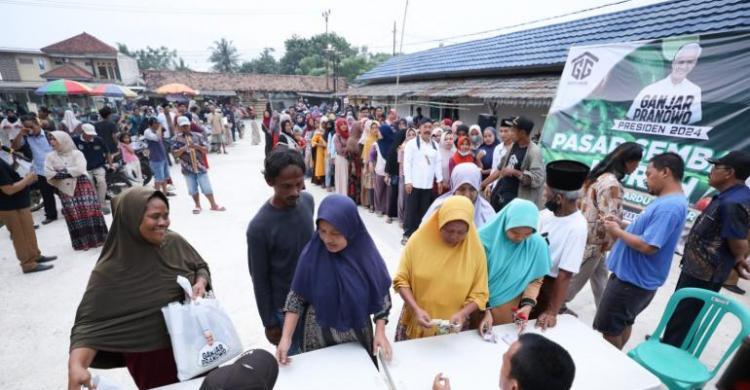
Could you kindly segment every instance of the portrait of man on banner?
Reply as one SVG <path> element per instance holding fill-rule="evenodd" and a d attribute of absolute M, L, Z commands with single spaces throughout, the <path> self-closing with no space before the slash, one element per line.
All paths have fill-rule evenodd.
<path fill-rule="evenodd" d="M 670 74 L 665 78 L 649 85 L 642 89 L 633 101 L 627 114 L 627 119 L 644 122 L 681 124 L 685 125 L 698 123 L 702 118 L 702 91 L 700 87 L 688 79 L 688 75 L 694 70 L 702 52 L 702 48 L 696 41 L 682 45 L 676 52 L 672 61 Z"/>

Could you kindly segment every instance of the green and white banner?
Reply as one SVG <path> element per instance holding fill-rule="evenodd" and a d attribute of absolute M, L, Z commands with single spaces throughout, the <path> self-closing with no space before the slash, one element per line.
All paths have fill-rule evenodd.
<path fill-rule="evenodd" d="M 680 154 L 686 163 L 684 189 L 692 204 L 713 193 L 707 181 L 711 166 L 706 159 L 725 154 L 732 150 L 750 150 L 750 33 L 679 37 L 660 40 L 571 47 L 556 95 L 544 125 L 541 141 L 546 162 L 571 158 L 592 166 L 622 142 L 633 141 L 643 144 L 645 151 L 642 165 L 623 182 L 627 188 L 626 200 L 632 213 L 637 213 L 653 199 L 647 192 L 645 171 L 648 160 L 655 155 L 668 151 Z M 689 221 L 696 216 L 692 211 Z"/>

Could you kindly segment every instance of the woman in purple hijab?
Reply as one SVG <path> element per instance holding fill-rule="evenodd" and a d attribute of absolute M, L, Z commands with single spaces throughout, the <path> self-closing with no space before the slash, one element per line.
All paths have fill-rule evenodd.
<path fill-rule="evenodd" d="M 286 312 L 281 340 L 277 348 L 277 357 L 282 366 L 289 363 L 288 353 L 298 321 L 304 321 L 304 331 L 301 351 L 306 352 L 348 342 L 358 342 L 372 355 L 381 349 L 389 360 L 391 353 L 391 347 L 385 335 L 385 327 L 391 307 L 389 291 L 391 280 L 384 262 L 359 215 L 356 204 L 348 196 L 330 195 L 323 200 L 318 210 L 317 231 L 301 253 L 284 310 Z"/>

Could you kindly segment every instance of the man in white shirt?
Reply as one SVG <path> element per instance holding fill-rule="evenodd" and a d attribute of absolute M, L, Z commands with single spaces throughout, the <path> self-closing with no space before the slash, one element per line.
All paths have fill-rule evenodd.
<path fill-rule="evenodd" d="M 0 123 L 0 144 L 6 146 L 10 148 L 12 142 L 18 135 L 23 127 L 21 122 L 18 117 L 15 111 L 11 109 L 6 111 L 6 116 Z"/>
<path fill-rule="evenodd" d="M 572 276 L 578 272 L 582 262 L 587 239 L 588 227 L 586 219 L 578 208 L 577 202 L 584 182 L 589 172 L 588 166 L 579 162 L 570 160 L 559 160 L 546 165 L 546 183 L 544 193 L 546 209 L 540 213 L 539 232 L 547 241 L 552 265 L 550 272 L 546 275 L 535 306 L 531 314 L 531 318 L 537 317 L 537 326 L 542 328 L 555 327 L 556 317 L 565 301 Z"/>
<path fill-rule="evenodd" d="M 678 49 L 672 63 L 672 72 L 665 78 L 643 88 L 634 100 L 627 114 L 628 119 L 645 122 L 672 123 L 672 119 L 679 116 L 681 124 L 693 124 L 699 122 L 702 118 L 702 92 L 700 87 L 687 79 L 688 74 L 694 69 L 702 51 L 701 46 L 697 43 L 688 43 Z"/>
<path fill-rule="evenodd" d="M 420 124 L 419 136 L 407 143 L 404 152 L 404 175 L 405 191 L 407 195 L 406 204 L 406 216 L 404 226 L 404 236 L 402 240 L 403 245 L 418 227 L 424 215 L 434 200 L 433 185 L 436 180 L 438 193 L 442 193 L 442 185 L 443 179 L 442 174 L 441 155 L 438 149 L 438 145 L 431 139 L 432 127 L 432 120 L 427 118 Z"/>

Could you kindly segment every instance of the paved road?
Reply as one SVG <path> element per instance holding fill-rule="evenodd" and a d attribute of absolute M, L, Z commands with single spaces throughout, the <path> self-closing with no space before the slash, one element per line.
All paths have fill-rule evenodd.
<path fill-rule="evenodd" d="M 14 256 L 7 229 L 0 229 L 0 271 L 5 283 L 0 289 L 0 299 L 3 308 L 0 314 L 0 329 L 6 329 L 0 361 L 0 389 L 59 389 L 66 386 L 69 335 L 76 309 L 84 291 L 90 272 L 99 256 L 99 250 L 76 252 L 72 250 L 64 220 L 42 227 L 36 232 L 43 254 L 54 254 L 60 257 L 53 270 L 37 274 L 23 275 Z M 238 330 L 245 348 L 273 348 L 265 339 L 261 322 L 257 314 L 250 278 L 247 269 L 246 227 L 250 219 L 271 194 L 262 177 L 263 145 L 252 146 L 248 137 L 229 149 L 229 155 L 210 155 L 210 176 L 218 203 L 227 207 L 227 212 L 221 213 L 206 211 L 197 216 L 191 214 L 192 203 L 187 194 L 185 184 L 177 166 L 171 169 L 179 195 L 171 199 L 171 229 L 181 234 L 195 246 L 211 267 L 216 296 L 228 310 Z M 397 268 L 401 247 L 400 243 L 401 231 L 396 223 L 387 225 L 383 219 L 360 209 L 365 222 L 392 273 Z M 675 261 L 670 279 L 636 323 L 629 349 L 655 328 L 675 284 L 678 273 Z M 593 301 L 588 286 L 571 305 L 585 323 L 591 323 L 594 313 Z M 731 324 L 723 325 L 717 331 L 717 335 L 707 351 L 708 356 L 717 356 L 720 346 L 727 344 L 733 332 Z M 129 388 L 135 387 L 126 370 L 94 371 Z M 402 304 L 402 300 L 394 295 L 394 305 L 388 331 L 392 337 Z M 315 185 L 309 190 L 315 197 L 317 206 L 326 193 Z M 39 210 L 33 217 L 39 222 L 44 217 Z M 742 297 L 744 304 L 750 304 L 750 299 Z"/>

